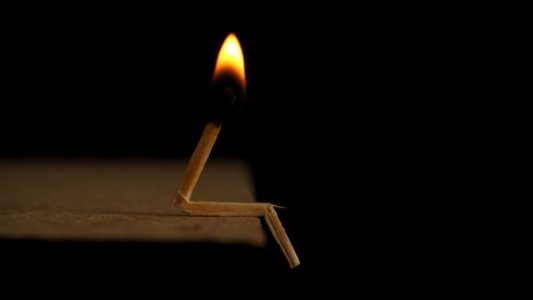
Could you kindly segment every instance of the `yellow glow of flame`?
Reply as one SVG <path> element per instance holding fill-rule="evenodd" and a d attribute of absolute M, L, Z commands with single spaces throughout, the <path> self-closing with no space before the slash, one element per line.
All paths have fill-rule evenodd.
<path fill-rule="evenodd" d="M 242 50 L 239 42 L 235 34 L 230 33 L 226 38 L 223 44 L 219 53 L 215 68 L 214 77 L 215 78 L 220 74 L 228 72 L 237 76 L 239 80 L 245 88 L 246 84 L 244 62 Z"/>

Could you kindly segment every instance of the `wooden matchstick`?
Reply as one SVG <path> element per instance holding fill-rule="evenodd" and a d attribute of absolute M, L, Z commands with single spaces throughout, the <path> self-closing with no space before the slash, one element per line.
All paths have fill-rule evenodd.
<path fill-rule="evenodd" d="M 180 207 L 184 213 L 194 216 L 210 216 L 233 217 L 238 216 L 261 217 L 265 217 L 266 222 L 274 238 L 282 250 L 283 253 L 288 261 L 291 268 L 297 267 L 300 263 L 299 259 L 281 222 L 275 210 L 276 205 L 268 203 L 249 203 L 227 202 L 200 202 L 188 201 L 178 192 L 178 198 L 181 198 Z"/>
<path fill-rule="evenodd" d="M 291 268 L 297 267 L 300 263 L 299 259 L 294 249 L 276 212 L 273 205 L 269 205 L 265 218 L 266 222 L 272 233 L 276 241 L 281 248 L 285 256 L 289 263 Z"/>
<path fill-rule="evenodd" d="M 269 203 L 249 203 L 227 202 L 198 202 L 190 201 L 191 195 L 208 158 L 219 133 L 221 126 L 211 122 L 206 125 L 201 138 L 189 162 L 185 173 L 185 177 L 172 202 L 172 205 L 179 205 L 182 211 L 187 214 L 193 216 L 210 216 L 233 217 L 238 216 L 261 217 L 265 217 L 266 222 L 280 248 L 288 261 L 291 268 L 297 267 L 300 263 L 299 259 L 283 227 L 275 210 L 275 207 L 281 208 Z"/>
<path fill-rule="evenodd" d="M 204 129 L 203 133 L 197 146 L 187 166 L 184 179 L 176 195 L 173 200 L 172 205 L 180 204 L 184 201 L 189 201 L 195 186 L 204 167 L 220 131 L 221 125 L 218 125 L 213 122 L 209 122 Z"/>

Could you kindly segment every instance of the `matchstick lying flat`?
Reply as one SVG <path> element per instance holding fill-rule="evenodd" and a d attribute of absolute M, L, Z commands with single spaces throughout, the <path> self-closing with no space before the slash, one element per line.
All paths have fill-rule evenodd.
<path fill-rule="evenodd" d="M 238 216 L 265 217 L 266 222 L 276 241 L 281 248 L 291 267 L 294 268 L 300 264 L 299 259 L 281 223 L 275 210 L 275 207 L 280 207 L 269 203 L 247 203 L 225 202 L 195 202 L 190 200 L 193 190 L 203 169 L 218 135 L 221 126 L 210 121 L 206 126 L 199 142 L 190 160 L 186 170 L 185 177 L 172 202 L 173 205 L 179 205 L 182 211 L 193 216 L 218 216 L 227 217 Z"/>
<path fill-rule="evenodd" d="M 294 268 L 300 264 L 298 257 L 275 211 L 275 205 L 268 203 L 247 203 L 225 202 L 194 202 L 186 199 L 180 191 L 178 194 L 174 203 L 178 203 L 183 212 L 193 216 L 220 216 L 225 217 L 240 216 L 265 217 L 266 222 L 276 241 L 281 248 L 291 267 Z"/>

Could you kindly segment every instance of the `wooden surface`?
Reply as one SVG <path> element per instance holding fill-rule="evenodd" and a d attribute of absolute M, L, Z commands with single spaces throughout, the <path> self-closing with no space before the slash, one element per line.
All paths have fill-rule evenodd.
<path fill-rule="evenodd" d="M 168 160 L 0 160 L 0 238 L 15 239 L 72 240 L 106 240 L 238 243 L 260 246 L 265 244 L 266 238 L 259 219 L 254 217 L 197 217 L 185 216 L 176 208 L 169 204 L 183 176 L 186 161 Z M 192 197 L 193 201 L 221 201 L 254 202 L 254 193 L 246 165 L 238 161 L 213 161 L 209 160 Z"/>

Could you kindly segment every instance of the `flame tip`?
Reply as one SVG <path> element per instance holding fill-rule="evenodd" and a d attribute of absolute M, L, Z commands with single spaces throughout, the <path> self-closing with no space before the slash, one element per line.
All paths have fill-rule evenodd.
<path fill-rule="evenodd" d="M 216 80 L 218 76 L 222 74 L 227 72 L 235 74 L 241 84 L 245 87 L 246 83 L 245 75 L 244 60 L 241 46 L 237 37 L 234 32 L 230 32 L 225 39 L 221 47 L 217 60 L 213 79 Z"/>

